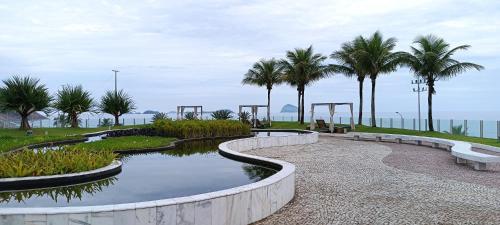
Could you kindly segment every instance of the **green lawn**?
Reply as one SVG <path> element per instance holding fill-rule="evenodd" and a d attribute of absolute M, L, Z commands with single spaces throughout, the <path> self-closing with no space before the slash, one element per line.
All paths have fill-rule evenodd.
<path fill-rule="evenodd" d="M 90 150 L 123 150 L 138 149 L 151 148 L 162 147 L 167 146 L 177 139 L 173 138 L 162 137 L 140 136 L 124 136 L 122 137 L 118 137 L 108 138 L 101 141 L 85 143 L 80 143 L 73 146 L 76 148 L 82 148 Z"/>
<path fill-rule="evenodd" d="M 78 139 L 82 138 L 81 134 L 90 133 L 99 131 L 103 131 L 108 129 L 106 126 L 101 128 L 37 128 L 33 129 L 33 136 L 26 136 L 26 131 L 21 130 L 17 129 L 0 129 L 0 152 L 4 152 L 21 147 L 32 144 L 63 140 Z M 118 127 L 112 127 L 112 129 L 117 129 L 130 128 L 133 126 L 122 126 Z"/>
<path fill-rule="evenodd" d="M 356 126 L 356 131 L 360 132 L 377 133 L 399 134 L 408 135 L 421 136 L 441 138 L 454 140 L 471 142 L 500 147 L 500 142 L 495 139 L 486 138 L 470 137 L 459 135 L 455 135 L 437 132 L 423 131 L 422 132 L 411 130 L 391 128 L 375 128 L 367 126 Z M 305 129 L 310 123 L 306 123 L 302 125 L 297 122 L 272 122 L 272 128 L 279 129 Z"/>

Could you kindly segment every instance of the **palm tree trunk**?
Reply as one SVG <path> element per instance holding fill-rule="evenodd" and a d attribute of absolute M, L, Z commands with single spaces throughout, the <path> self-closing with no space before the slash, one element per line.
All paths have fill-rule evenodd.
<path fill-rule="evenodd" d="M 432 96 L 434 93 L 434 82 L 430 81 L 429 80 L 428 87 L 428 119 L 429 131 L 434 131 L 433 123 L 432 108 Z"/>
<path fill-rule="evenodd" d="M 298 101 L 297 108 L 298 112 L 296 113 L 298 113 L 297 116 L 297 122 L 300 122 L 301 108 L 301 93 L 299 88 L 297 88 L 298 94 Z"/>
<path fill-rule="evenodd" d="M 270 98 L 271 93 L 271 89 L 268 89 L 267 98 L 267 114 L 269 125 L 269 126 L 273 125 L 271 123 L 270 108 L 271 96 Z"/>
<path fill-rule="evenodd" d="M 119 116 L 118 115 L 114 115 L 115 121 L 115 126 L 120 126 L 119 121 Z"/>
<path fill-rule="evenodd" d="M 76 114 L 72 114 L 71 117 L 71 127 L 74 128 L 78 128 L 78 116 Z"/>
<path fill-rule="evenodd" d="M 21 120 L 20 129 L 25 130 L 27 130 L 31 128 L 29 123 L 28 116 L 29 115 L 21 115 Z"/>
<path fill-rule="evenodd" d="M 305 109 L 304 104 L 305 98 L 304 91 L 305 93 L 305 88 L 302 88 L 302 92 L 301 107 L 301 115 L 300 124 L 304 124 L 304 107 Z"/>
<path fill-rule="evenodd" d="M 375 109 L 375 92 L 376 82 L 376 78 L 371 78 L 372 83 L 371 98 L 371 119 L 372 127 L 376 127 Z"/>
<path fill-rule="evenodd" d="M 363 109 L 363 89 L 364 79 L 360 79 L 362 80 L 359 80 L 359 110 L 358 121 L 358 125 L 362 125 Z"/>

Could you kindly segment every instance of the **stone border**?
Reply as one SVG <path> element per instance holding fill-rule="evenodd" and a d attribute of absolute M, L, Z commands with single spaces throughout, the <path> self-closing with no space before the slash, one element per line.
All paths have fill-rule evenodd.
<path fill-rule="evenodd" d="M 276 168 L 282 168 L 279 172 L 263 180 L 250 184 L 224 190 L 190 196 L 153 201 L 112 205 L 73 207 L 45 208 L 0 208 L 0 224 L 18 225 L 36 222 L 42 225 L 58 223 L 62 225 L 77 224 L 97 225 L 160 224 L 164 225 L 177 224 L 197 224 L 230 225 L 248 224 L 262 219 L 277 211 L 292 199 L 295 193 L 295 165 L 278 160 L 244 154 L 240 151 L 262 148 L 314 143 L 318 141 L 318 132 L 309 132 L 301 135 L 285 136 L 255 137 L 228 141 L 219 145 L 219 152 L 223 155 L 249 162 L 264 162 Z"/>
<path fill-rule="evenodd" d="M 500 156 L 490 155 L 478 152 L 472 151 L 473 147 L 489 151 L 500 152 L 500 148 L 479 144 L 453 140 L 421 136 L 402 135 L 398 134 L 374 133 L 353 132 L 343 136 L 351 138 L 355 140 L 361 140 L 361 138 L 366 138 L 375 139 L 375 141 L 382 141 L 386 140 L 393 141 L 400 144 L 404 141 L 414 141 L 418 145 L 422 145 L 422 142 L 427 142 L 431 143 L 433 148 L 441 148 L 443 147 L 450 152 L 455 157 L 458 164 L 466 164 L 470 161 L 473 165 L 475 170 L 487 170 L 487 164 L 492 163 L 500 163 Z"/>
<path fill-rule="evenodd" d="M 13 178 L 0 178 L 0 191 L 23 190 L 34 188 L 43 188 L 47 187 L 67 185 L 81 183 L 96 180 L 108 177 L 115 175 L 121 172 L 122 166 L 122 162 L 117 160 L 113 160 L 111 164 L 97 169 L 83 172 L 76 173 L 72 173 L 60 175 L 38 176 L 25 177 Z"/>

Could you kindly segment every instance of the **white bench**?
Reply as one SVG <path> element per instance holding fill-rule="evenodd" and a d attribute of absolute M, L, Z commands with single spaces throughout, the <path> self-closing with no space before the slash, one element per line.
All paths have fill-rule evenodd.
<path fill-rule="evenodd" d="M 375 141 L 393 141 L 397 143 L 401 143 L 404 141 L 414 141 L 418 145 L 422 145 L 422 142 L 426 142 L 431 143 L 434 148 L 445 147 L 456 158 L 456 162 L 460 164 L 465 164 L 469 161 L 472 162 L 475 170 L 487 170 L 487 164 L 500 163 L 500 157 L 498 156 L 481 153 L 472 151 L 472 147 L 496 152 L 500 152 L 500 148 L 496 148 L 496 147 L 478 144 L 451 140 L 436 138 L 415 136 L 392 134 L 368 133 L 352 132 L 345 136 L 354 140 L 369 139 L 375 139 Z"/>

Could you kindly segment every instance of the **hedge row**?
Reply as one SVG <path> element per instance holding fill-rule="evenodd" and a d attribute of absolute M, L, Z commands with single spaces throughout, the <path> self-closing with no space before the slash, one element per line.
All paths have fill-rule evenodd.
<path fill-rule="evenodd" d="M 182 120 L 178 121 L 166 120 L 156 120 L 152 126 L 157 133 L 162 136 L 175 137 L 182 139 L 195 138 L 227 137 L 249 135 L 251 132 L 250 127 L 238 121 L 222 120 Z"/>

